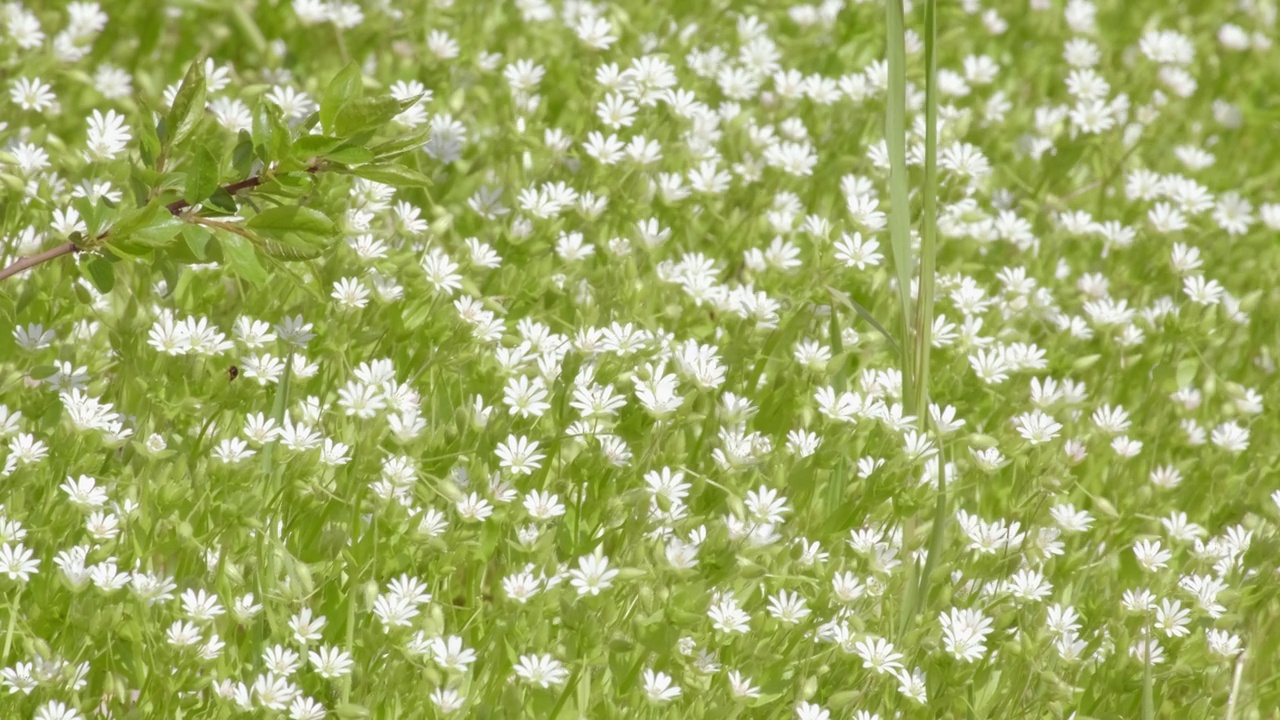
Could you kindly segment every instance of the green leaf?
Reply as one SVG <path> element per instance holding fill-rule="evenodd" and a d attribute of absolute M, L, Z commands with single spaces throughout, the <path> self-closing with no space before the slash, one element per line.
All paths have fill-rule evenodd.
<path fill-rule="evenodd" d="M 168 139 L 165 146 L 180 145 L 189 136 L 203 116 L 207 89 L 204 60 L 196 59 L 189 67 L 176 95 L 167 117 Z"/>
<path fill-rule="evenodd" d="M 420 148 L 429 140 L 431 132 L 429 125 L 424 125 L 407 134 L 374 146 L 370 149 L 377 160 L 385 160 L 393 158 Z"/>
<path fill-rule="evenodd" d="M 1199 366 L 1199 361 L 1195 358 L 1187 358 L 1182 360 L 1177 364 L 1176 371 L 1176 380 L 1178 388 L 1187 388 L 1191 386 Z"/>
<path fill-rule="evenodd" d="M 154 200 L 146 206 L 123 214 L 109 230 L 108 244 L 115 245 L 127 250 L 130 246 L 161 247 L 169 243 L 185 224 L 176 218 L 162 205 L 158 201 Z"/>
<path fill-rule="evenodd" d="M 59 368 L 51 365 L 44 365 L 33 368 L 28 374 L 32 379 L 41 380 L 53 376 L 59 372 Z"/>
<path fill-rule="evenodd" d="M 305 135 L 298 138 L 293 147 L 293 153 L 295 157 L 307 159 L 317 156 L 323 156 L 338 149 L 346 143 L 346 139 L 323 135 Z"/>
<path fill-rule="evenodd" d="M 153 168 L 156 158 L 162 150 L 161 144 L 156 128 L 156 116 L 148 104 L 139 97 L 136 101 L 139 107 L 140 121 L 134 124 L 138 129 L 139 150 L 143 164 Z"/>
<path fill-rule="evenodd" d="M 279 107 L 264 98 L 259 100 L 255 111 L 252 134 L 255 151 L 264 164 L 288 156 L 292 139 Z"/>
<path fill-rule="evenodd" d="M 223 261 L 234 273 L 260 288 L 264 286 L 268 279 L 267 272 L 260 263 L 252 243 L 246 239 L 229 232 L 222 231 L 217 233 L 222 251 Z"/>
<path fill-rule="evenodd" d="M 254 153 L 252 138 L 247 131 L 241 130 L 239 134 L 239 141 L 232 151 L 232 166 L 233 174 L 237 177 L 243 177 L 249 175 L 251 171 Z"/>
<path fill-rule="evenodd" d="M 218 186 L 220 178 L 220 161 L 218 157 L 206 143 L 199 143 L 195 149 L 190 160 L 186 173 L 186 179 L 184 187 L 184 198 L 188 203 L 193 205 L 209 197 Z"/>
<path fill-rule="evenodd" d="M 340 107 L 335 119 L 334 132 L 339 136 L 348 137 L 364 130 L 379 129 L 386 125 L 405 108 L 402 101 L 388 95 L 375 97 L 354 99 Z"/>
<path fill-rule="evenodd" d="M 259 246 L 263 253 L 274 259 L 287 262 L 311 260 L 320 257 L 324 254 L 327 245 L 313 239 L 309 241 L 305 238 L 314 238 L 314 236 L 302 236 L 294 234 L 285 234 L 280 239 L 260 238 Z"/>
<path fill-rule="evenodd" d="M 218 186 L 207 199 L 205 203 L 205 207 L 213 207 L 221 210 L 229 214 L 236 214 L 239 208 L 233 196 L 226 191 L 224 187 Z"/>
<path fill-rule="evenodd" d="M 324 155 L 325 159 L 338 163 L 346 165 L 358 165 L 368 163 L 374 160 L 373 154 L 367 148 L 356 146 L 344 147 Z"/>
<path fill-rule="evenodd" d="M 114 273 L 112 264 L 100 255 L 91 255 L 82 265 L 82 269 L 86 271 L 87 276 L 100 293 L 105 294 L 110 293 L 114 286 Z"/>
<path fill-rule="evenodd" d="M 363 91 L 363 79 L 359 64 L 353 61 L 340 71 L 331 81 L 324 92 L 319 109 L 319 118 L 322 126 L 326 132 L 334 133 L 336 119 L 340 111 L 347 103 L 360 97 Z"/>
<path fill-rule="evenodd" d="M 277 206 L 264 210 L 247 221 L 246 226 L 257 231 L 275 234 L 290 232 L 327 236 L 335 234 L 336 228 L 333 222 L 322 213 L 312 208 L 297 206 Z"/>
<path fill-rule="evenodd" d="M 152 264 L 153 271 L 159 271 L 165 282 L 165 290 L 162 297 L 172 297 L 180 283 L 180 269 L 177 263 L 171 258 L 169 253 L 160 253 L 155 255 Z"/>
<path fill-rule="evenodd" d="M 364 165 L 346 170 L 352 174 L 366 179 L 396 187 L 428 187 L 432 184 L 429 178 L 418 172 L 400 164 L 389 163 L 377 165 Z"/>
<path fill-rule="evenodd" d="M 188 225 L 182 232 L 183 238 L 194 257 L 203 262 L 208 257 L 207 250 L 211 234 L 208 230 L 194 225 Z"/>
<path fill-rule="evenodd" d="M 72 205 L 80 214 L 86 226 L 86 235 L 90 237 L 95 237 L 99 234 L 102 217 L 105 207 L 94 203 L 86 197 L 81 197 L 72 199 Z"/>
<path fill-rule="evenodd" d="M 369 711 L 361 705 L 350 703 L 340 703 L 333 708 L 336 715 L 344 720 L 362 720 L 370 717 Z"/>

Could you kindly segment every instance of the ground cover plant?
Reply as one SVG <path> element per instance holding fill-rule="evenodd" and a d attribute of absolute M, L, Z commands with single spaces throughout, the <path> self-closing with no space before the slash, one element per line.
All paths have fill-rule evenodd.
<path fill-rule="evenodd" d="M 1280 65 L 1273 0 L 860 2 L 335 0 L 28 2 L 0 6 L 0 606 L 0 718 L 856 718 L 1275 718 L 1280 711 L 1280 431 L 1275 365 L 1280 349 Z"/>

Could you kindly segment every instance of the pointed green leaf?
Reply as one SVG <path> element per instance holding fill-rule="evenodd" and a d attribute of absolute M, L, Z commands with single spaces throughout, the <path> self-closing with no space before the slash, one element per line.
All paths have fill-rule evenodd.
<path fill-rule="evenodd" d="M 278 206 L 266 209 L 248 220 L 246 226 L 252 229 L 273 234 L 282 234 L 288 232 L 295 232 L 323 236 L 336 234 L 336 228 L 332 220 L 319 211 L 308 207 Z"/>
<path fill-rule="evenodd" d="M 418 172 L 400 164 L 389 163 L 377 165 L 364 165 L 348 169 L 347 172 L 366 179 L 396 187 L 428 187 L 432 184 L 429 178 Z"/>
<path fill-rule="evenodd" d="M 51 377 L 59 372 L 59 368 L 57 366 L 49 365 L 44 365 L 40 366 L 37 366 L 28 373 L 28 376 L 37 380 L 42 380 L 46 378 Z"/>
<path fill-rule="evenodd" d="M 220 178 L 220 160 L 206 143 L 199 143 L 195 149 L 188 163 L 184 188 L 184 198 L 188 203 L 193 205 L 202 201 L 209 197 L 218 186 Z"/>
<path fill-rule="evenodd" d="M 1186 388 L 1190 387 L 1198 369 L 1199 363 L 1196 358 L 1187 358 L 1180 361 L 1176 367 L 1176 380 L 1178 388 Z"/>
<path fill-rule="evenodd" d="M 193 225 L 189 225 L 181 231 L 186 245 L 197 260 L 204 261 L 208 257 L 207 252 L 209 241 L 211 237 L 211 233 L 204 228 Z"/>
<path fill-rule="evenodd" d="M 346 139 L 323 135 L 303 135 L 297 139 L 293 146 L 293 155 L 301 159 L 307 159 L 318 156 L 323 156 L 338 149 L 346 143 Z"/>
<path fill-rule="evenodd" d="M 252 139 L 248 131 L 241 130 L 239 134 L 239 140 L 232 152 L 232 172 L 235 177 L 245 177 L 251 173 L 254 154 Z"/>
<path fill-rule="evenodd" d="M 255 111 L 252 135 L 255 151 L 264 163 L 269 163 L 287 156 L 292 142 L 290 131 L 284 121 L 280 107 L 264 98 L 260 99 Z"/>
<path fill-rule="evenodd" d="M 230 214 L 238 214 L 239 208 L 233 196 L 223 187 L 219 185 L 205 201 L 205 206 L 216 208 Z"/>
<path fill-rule="evenodd" d="M 108 231 L 108 244 L 126 247 L 130 245 L 146 247 L 159 247 L 167 245 L 185 224 L 176 218 L 162 205 L 156 200 L 146 206 L 123 214 Z"/>
<path fill-rule="evenodd" d="M 404 102 L 389 95 L 376 96 L 376 97 L 353 99 L 340 108 L 335 118 L 334 131 L 337 136 L 348 137 L 362 131 L 381 128 L 386 125 L 405 108 Z"/>
<path fill-rule="evenodd" d="M 344 720 L 362 720 L 370 717 L 368 710 L 360 705 L 349 703 L 340 703 L 335 706 L 334 711 L 336 715 Z"/>
<path fill-rule="evenodd" d="M 334 162 L 346 165 L 358 165 L 368 163 L 374 160 L 373 154 L 367 148 L 356 146 L 344 147 L 324 155 L 325 159 Z"/>
<path fill-rule="evenodd" d="M 103 294 L 110 293 L 114 285 L 114 273 L 112 265 L 106 259 L 99 255 L 92 255 L 81 265 L 88 277 L 98 291 Z"/>
<path fill-rule="evenodd" d="M 289 233 L 280 236 L 281 239 L 261 238 L 260 248 L 267 256 L 283 261 L 299 261 L 315 259 L 323 255 L 327 246 L 314 237 Z"/>
<path fill-rule="evenodd" d="M 161 143 L 156 128 L 156 116 L 148 104 L 139 97 L 137 101 L 141 118 L 135 125 L 138 129 L 139 150 L 143 164 L 149 167 L 153 167 L 156 159 L 161 150 Z"/>
<path fill-rule="evenodd" d="M 237 275 L 248 281 L 257 287 L 261 287 L 268 281 L 268 274 L 259 261 L 253 245 L 247 239 L 228 232 L 218 232 L 219 241 L 222 251 L 224 264 Z"/>
<path fill-rule="evenodd" d="M 181 144 L 192 132 L 203 115 L 207 90 L 204 59 L 197 59 L 192 62 L 179 88 L 167 117 L 168 139 L 166 146 Z"/>
<path fill-rule="evenodd" d="M 319 118 L 322 126 L 326 132 L 333 133 L 335 129 L 335 122 L 342 107 L 351 101 L 360 97 L 363 90 L 363 80 L 359 63 L 351 62 L 332 79 L 325 91 L 322 98 L 319 111 Z"/>
<path fill-rule="evenodd" d="M 431 132 L 429 125 L 423 125 L 404 135 L 374 146 L 370 149 L 376 159 L 384 161 L 420 148 L 429 140 Z"/>

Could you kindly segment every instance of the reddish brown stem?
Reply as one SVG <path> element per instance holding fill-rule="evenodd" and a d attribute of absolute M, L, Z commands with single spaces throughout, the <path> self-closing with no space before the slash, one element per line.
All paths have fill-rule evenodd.
<path fill-rule="evenodd" d="M 224 186 L 222 189 L 232 196 L 238 192 L 258 186 L 262 182 L 259 176 L 252 176 L 244 180 Z M 177 216 L 183 211 L 191 206 L 185 199 L 180 199 L 165 206 L 173 215 Z"/>
<path fill-rule="evenodd" d="M 64 255 L 78 252 L 79 248 L 75 243 L 69 242 L 64 244 L 30 257 L 22 258 L 0 271 L 0 281 L 24 271 L 30 268 Z"/>

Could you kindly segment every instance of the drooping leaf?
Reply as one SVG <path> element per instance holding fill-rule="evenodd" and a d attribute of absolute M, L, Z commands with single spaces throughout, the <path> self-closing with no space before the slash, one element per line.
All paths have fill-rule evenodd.
<path fill-rule="evenodd" d="M 363 91 L 363 80 L 359 63 L 351 62 L 334 77 L 326 88 L 321 101 L 319 111 L 319 119 L 324 130 L 329 133 L 334 133 L 336 128 L 335 122 L 341 109 L 348 103 L 360 97 Z"/>
<path fill-rule="evenodd" d="M 192 132 L 203 115 L 207 91 L 207 80 L 205 74 L 205 67 L 203 59 L 197 59 L 192 62 L 179 88 L 167 117 L 168 136 L 166 146 L 180 145 Z"/>
<path fill-rule="evenodd" d="M 210 232 L 204 228 L 193 225 L 188 225 L 182 232 L 183 238 L 187 247 L 197 260 L 203 261 L 208 257 L 207 253 L 209 242 L 212 236 Z"/>
<path fill-rule="evenodd" d="M 253 245 L 249 240 L 228 232 L 217 232 L 222 252 L 224 264 L 239 276 L 260 288 L 267 282 L 268 276 L 267 272 L 260 263 Z"/>

